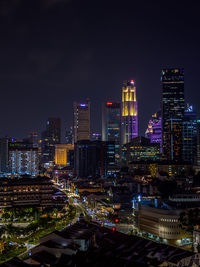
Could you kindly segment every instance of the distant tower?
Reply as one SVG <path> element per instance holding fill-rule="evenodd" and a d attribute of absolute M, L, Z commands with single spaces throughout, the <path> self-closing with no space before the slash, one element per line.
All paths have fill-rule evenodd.
<path fill-rule="evenodd" d="M 123 83 L 122 92 L 122 123 L 121 127 L 122 133 L 122 144 L 124 144 L 128 143 L 134 138 L 138 136 L 138 108 L 136 94 L 136 90 L 135 81 L 133 80 L 128 80 L 130 81 L 126 81 Z"/>
<path fill-rule="evenodd" d="M 34 147 L 38 147 L 39 140 L 38 133 L 39 132 L 35 132 L 34 130 L 34 132 L 30 132 L 28 136 L 28 138 L 29 142 L 33 144 Z"/>
<path fill-rule="evenodd" d="M 120 132 L 121 126 L 120 128 L 121 121 L 120 117 L 121 109 L 121 103 L 119 102 L 107 102 L 102 104 L 102 141 L 111 141 L 115 142 L 115 154 L 116 160 L 119 160 L 120 154 L 120 147 L 121 137 Z"/>
<path fill-rule="evenodd" d="M 145 137 L 150 139 L 150 142 L 153 143 L 159 143 L 160 145 L 160 152 L 162 152 L 162 123 L 161 112 L 159 111 L 154 114 L 153 114 L 151 119 L 149 121 L 147 129 L 145 133 Z"/>
<path fill-rule="evenodd" d="M 182 125 L 184 114 L 184 69 L 172 68 L 170 69 L 163 69 L 161 78 L 162 94 L 162 118 L 163 140 L 163 153 L 167 160 L 177 161 L 175 162 L 181 161 L 182 157 Z"/>
<path fill-rule="evenodd" d="M 73 107 L 74 116 L 73 123 L 74 139 L 74 143 L 81 140 L 90 140 L 90 103 L 87 99 L 86 103 L 80 103 L 74 102 Z"/>
<path fill-rule="evenodd" d="M 66 144 L 73 144 L 73 128 L 71 125 L 69 129 L 67 129 L 65 138 L 66 142 Z"/>
<path fill-rule="evenodd" d="M 55 144 L 60 144 L 61 142 L 61 122 L 60 118 L 48 118 L 47 122 L 46 123 L 46 129 L 42 134 L 42 163 L 46 163 L 50 161 L 54 161 L 55 153 Z"/>

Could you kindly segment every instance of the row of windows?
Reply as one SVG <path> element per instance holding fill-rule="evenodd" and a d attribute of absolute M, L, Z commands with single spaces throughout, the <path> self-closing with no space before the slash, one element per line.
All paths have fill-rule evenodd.
<path fill-rule="evenodd" d="M 180 232 L 172 232 L 160 231 L 161 234 L 176 235 L 180 235 Z"/>
<path fill-rule="evenodd" d="M 160 221 L 169 222 L 178 222 L 178 219 L 169 219 L 161 218 Z"/>

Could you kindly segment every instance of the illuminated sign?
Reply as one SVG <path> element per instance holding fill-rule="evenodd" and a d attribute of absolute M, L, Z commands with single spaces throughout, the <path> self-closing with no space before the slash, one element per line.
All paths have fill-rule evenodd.
<path fill-rule="evenodd" d="M 110 102 L 105 103 L 108 105 L 112 105 L 114 103 Z"/>
<path fill-rule="evenodd" d="M 81 107 L 86 107 L 86 104 L 80 104 Z"/>

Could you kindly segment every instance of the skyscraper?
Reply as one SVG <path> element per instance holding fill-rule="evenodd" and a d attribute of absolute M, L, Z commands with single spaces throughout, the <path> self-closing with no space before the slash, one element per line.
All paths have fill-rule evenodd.
<path fill-rule="evenodd" d="M 136 94 L 136 88 L 134 79 L 129 81 L 125 81 L 123 84 L 122 91 L 122 123 L 121 127 L 122 133 L 122 144 L 124 144 L 128 143 L 134 138 L 138 136 L 138 110 Z"/>
<path fill-rule="evenodd" d="M 162 118 L 163 140 L 163 153 L 168 160 L 176 161 L 180 161 L 182 158 L 182 125 L 184 114 L 184 69 L 173 68 L 169 69 L 163 69 L 161 78 L 162 94 Z"/>
<path fill-rule="evenodd" d="M 60 118 L 48 118 L 46 125 L 46 129 L 42 134 L 42 163 L 46 163 L 50 161 L 54 161 L 55 151 L 55 144 L 60 144 L 61 142 L 61 122 Z"/>
<path fill-rule="evenodd" d="M 121 137 L 120 132 L 121 128 L 120 126 L 121 122 L 120 118 L 121 108 L 121 104 L 118 102 L 107 102 L 102 104 L 102 141 L 111 141 L 115 142 L 115 153 L 116 161 L 119 159 L 120 155 L 120 144 L 121 140 L 120 139 Z"/>
<path fill-rule="evenodd" d="M 149 121 L 147 129 L 145 133 L 145 137 L 150 139 L 150 142 L 153 143 L 159 143 L 160 145 L 160 152 L 162 152 L 162 123 L 161 112 L 159 111 L 154 114 L 153 114 L 151 119 Z"/>
<path fill-rule="evenodd" d="M 183 142 L 182 140 L 183 146 L 182 157 L 184 162 L 187 162 L 193 164 L 195 160 L 196 147 L 197 141 L 196 143 L 197 131 L 197 121 L 196 112 L 193 111 L 193 107 L 188 105 L 187 104 L 187 108 L 184 113 L 183 126 Z"/>
<path fill-rule="evenodd" d="M 38 136 L 38 132 L 33 131 L 35 132 L 30 132 L 28 136 L 28 141 L 33 144 L 34 147 L 38 147 L 39 140 Z"/>
<path fill-rule="evenodd" d="M 70 125 L 69 129 L 66 130 L 65 141 L 66 139 L 66 144 L 73 144 L 73 127 L 71 126 Z"/>
<path fill-rule="evenodd" d="M 90 103 L 87 99 L 86 103 L 80 103 L 74 102 L 73 107 L 74 117 L 73 121 L 74 139 L 74 143 L 81 140 L 90 140 Z"/>

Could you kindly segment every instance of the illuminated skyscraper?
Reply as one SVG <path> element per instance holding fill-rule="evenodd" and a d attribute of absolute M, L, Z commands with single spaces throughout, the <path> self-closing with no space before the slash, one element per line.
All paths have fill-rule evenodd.
<path fill-rule="evenodd" d="M 134 138 L 138 136 L 138 110 L 136 94 L 136 88 L 134 79 L 129 81 L 125 81 L 122 88 L 122 123 L 121 127 L 122 133 L 122 144 L 124 144 L 128 143 Z"/>
<path fill-rule="evenodd" d="M 162 72 L 161 82 L 162 88 L 162 118 L 163 140 L 163 153 L 168 160 L 176 161 L 180 161 L 182 158 L 182 125 L 184 114 L 184 69 L 172 68 L 174 69 L 163 69 Z"/>
<path fill-rule="evenodd" d="M 193 111 L 193 107 L 188 105 L 187 104 L 187 108 L 184 113 L 183 126 L 183 146 L 182 157 L 184 162 L 192 163 L 193 164 L 195 160 L 196 150 L 197 141 L 196 143 L 197 132 L 197 119 L 196 112 Z"/>
<path fill-rule="evenodd" d="M 90 101 L 89 103 L 88 99 L 86 103 L 78 103 L 74 102 L 73 107 L 74 117 L 73 121 L 74 125 L 73 124 L 74 136 L 74 143 L 81 140 L 90 140 Z"/>
<path fill-rule="evenodd" d="M 152 115 L 152 118 L 149 120 L 148 127 L 145 133 L 145 137 L 150 139 L 150 142 L 153 143 L 159 143 L 160 145 L 160 152 L 162 152 L 162 122 L 161 113 L 160 111 Z"/>
<path fill-rule="evenodd" d="M 121 104 L 118 102 L 107 102 L 102 104 L 102 141 L 111 141 L 115 142 L 115 154 L 116 160 L 118 160 L 120 156 L 120 141 L 121 143 L 120 136 L 120 128 L 121 120 L 120 122 Z"/>

